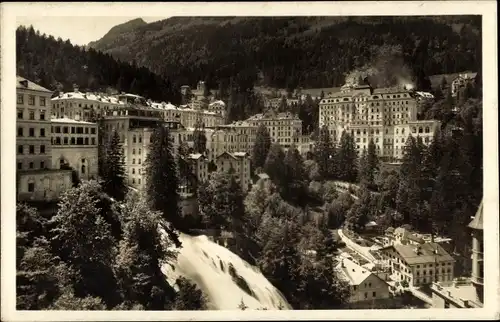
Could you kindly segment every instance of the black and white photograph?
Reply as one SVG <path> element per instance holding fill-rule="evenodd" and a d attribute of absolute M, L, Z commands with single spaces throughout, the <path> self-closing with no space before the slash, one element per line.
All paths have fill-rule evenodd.
<path fill-rule="evenodd" d="M 2 99 L 1 103 L 2 285 L 2 321 L 49 320 L 91 319 L 99 317 L 109 320 L 143 319 L 178 320 L 192 319 L 309 318 L 336 319 L 349 316 L 356 319 L 499 318 L 498 98 L 496 20 L 495 1 L 397 2 L 372 2 L 363 3 L 239 3 L 187 3 L 2 3 Z"/>

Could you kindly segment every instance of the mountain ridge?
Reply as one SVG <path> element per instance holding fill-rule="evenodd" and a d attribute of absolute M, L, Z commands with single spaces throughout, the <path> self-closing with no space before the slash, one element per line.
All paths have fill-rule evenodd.
<path fill-rule="evenodd" d="M 477 16 L 383 17 L 173 17 L 128 29 L 117 34 L 108 34 L 88 46 L 108 54 L 118 59 L 149 68 L 156 73 L 182 84 L 194 85 L 200 80 L 205 80 L 209 87 L 219 86 L 221 82 L 229 83 L 233 77 L 243 88 L 250 84 L 282 88 L 342 86 L 345 81 L 346 74 L 371 62 L 378 56 L 382 46 L 395 47 L 399 59 L 412 69 L 412 76 L 418 77 L 457 72 L 463 70 L 479 70 L 481 47 L 481 18 Z"/>

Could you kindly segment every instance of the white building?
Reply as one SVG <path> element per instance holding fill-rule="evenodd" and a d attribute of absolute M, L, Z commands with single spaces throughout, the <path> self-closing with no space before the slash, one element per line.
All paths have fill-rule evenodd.
<path fill-rule="evenodd" d="M 358 153 L 362 152 L 373 138 L 377 154 L 384 159 L 400 159 L 403 155 L 402 150 L 409 135 L 422 136 L 426 144 L 431 142 L 435 129 L 439 128 L 439 122 L 431 120 L 427 121 L 417 121 L 417 102 L 410 91 L 399 87 L 373 90 L 370 86 L 366 85 L 353 87 L 344 84 L 340 92 L 333 93 L 321 100 L 319 106 L 319 127 L 326 125 L 335 142 L 339 141 L 343 132 L 346 131 L 352 135 L 355 141 Z"/>
<path fill-rule="evenodd" d="M 222 172 L 231 172 L 235 175 L 241 186 L 243 192 L 247 192 L 249 189 L 252 182 L 251 180 L 250 165 L 250 158 L 248 153 L 244 152 L 237 152 L 231 153 L 225 152 L 217 157 L 216 161 L 217 171 Z"/>
<path fill-rule="evenodd" d="M 336 268 L 336 272 L 340 275 L 339 276 L 349 283 L 351 290 L 351 294 L 349 302 L 359 302 L 386 299 L 391 296 L 388 283 L 382 279 L 367 268 L 359 265 L 347 258 L 341 258 Z"/>
<path fill-rule="evenodd" d="M 298 117 L 298 116 L 288 112 L 282 113 L 277 113 L 270 111 L 271 112 L 256 114 L 246 120 L 252 126 L 258 127 L 261 125 L 265 125 L 269 132 L 271 138 L 271 142 L 280 144 L 285 150 L 292 146 L 292 144 L 299 145 L 302 135 L 302 122 Z"/>

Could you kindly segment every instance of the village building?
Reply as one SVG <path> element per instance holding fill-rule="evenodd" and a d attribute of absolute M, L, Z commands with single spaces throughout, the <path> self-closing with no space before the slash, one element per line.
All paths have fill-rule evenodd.
<path fill-rule="evenodd" d="M 225 152 L 217 157 L 216 161 L 217 171 L 222 172 L 230 172 L 234 174 L 241 186 L 243 192 L 247 192 L 250 188 L 251 183 L 250 160 L 249 154 L 245 152 L 235 152 L 231 153 Z"/>
<path fill-rule="evenodd" d="M 389 284 L 383 279 L 371 272 L 371 270 L 365 267 L 359 265 L 353 261 L 347 258 L 341 258 L 335 269 L 339 276 L 349 283 L 351 291 L 351 295 L 348 302 L 359 302 L 386 299 L 390 298 L 391 294 L 389 288 Z"/>
<path fill-rule="evenodd" d="M 424 243 L 426 244 L 413 245 L 409 244 L 405 245 L 401 244 L 396 244 L 384 247 L 378 250 L 384 264 L 391 268 L 392 275 L 396 281 L 405 282 L 412 286 L 418 286 L 432 284 L 433 281 L 452 281 L 454 277 L 454 265 L 455 261 L 438 243 Z"/>
<path fill-rule="evenodd" d="M 16 142 L 17 148 L 16 161 L 17 165 L 16 194 L 18 201 L 56 201 L 62 192 L 72 186 L 72 169 L 53 168 L 52 151 L 51 117 L 52 112 L 51 99 L 52 91 L 22 77 L 16 76 L 17 116 L 16 123 L 17 131 Z"/>
<path fill-rule="evenodd" d="M 359 153 L 368 148 L 369 141 L 373 139 L 377 155 L 385 161 L 398 160 L 402 158 L 405 144 L 409 135 L 416 137 L 420 136 L 426 144 L 430 144 L 435 131 L 439 126 L 439 122 L 434 120 L 417 121 L 417 101 L 411 91 L 403 87 L 373 89 L 368 85 L 353 86 L 344 84 L 340 92 L 332 93 L 320 101 L 319 126 L 326 125 L 334 141 L 338 143 L 344 130 L 352 135 L 355 141 L 357 152 Z"/>

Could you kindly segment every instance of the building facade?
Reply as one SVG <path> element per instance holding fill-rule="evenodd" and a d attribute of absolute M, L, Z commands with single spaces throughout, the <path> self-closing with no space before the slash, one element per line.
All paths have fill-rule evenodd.
<path fill-rule="evenodd" d="M 351 295 L 349 299 L 350 303 L 357 302 L 370 301 L 386 299 L 390 298 L 391 294 L 389 288 L 389 284 L 366 268 L 361 266 L 346 258 L 342 258 L 336 268 L 336 270 L 343 279 L 349 283 L 351 291 Z"/>
<path fill-rule="evenodd" d="M 476 79 L 477 73 L 475 73 L 469 72 L 471 73 L 466 73 L 460 74 L 456 77 L 453 80 L 451 84 L 451 93 L 453 97 L 457 96 L 461 88 L 463 88 L 467 86 L 467 84 L 474 84 Z"/>
<path fill-rule="evenodd" d="M 288 112 L 284 113 L 276 113 L 271 111 L 263 114 L 257 114 L 247 119 L 247 122 L 252 126 L 258 127 L 261 125 L 265 125 L 269 132 L 271 138 L 271 142 L 280 144 L 285 150 L 292 146 L 294 144 L 299 145 L 302 135 L 302 122 L 298 117 L 298 116 Z"/>
<path fill-rule="evenodd" d="M 231 172 L 235 175 L 241 186 L 243 192 L 247 192 L 249 190 L 251 183 L 250 162 L 250 158 L 248 153 L 244 152 L 237 152 L 231 153 L 225 152 L 218 156 L 216 160 L 217 171 L 222 172 Z"/>
<path fill-rule="evenodd" d="M 436 281 L 452 281 L 454 277 L 454 265 L 455 261 L 439 244 L 433 243 L 427 243 L 419 245 L 408 245 L 396 244 L 382 248 L 379 252 L 384 263 L 390 267 L 392 275 L 397 281 L 406 282 L 410 285 L 414 286 L 429 285 Z"/>
<path fill-rule="evenodd" d="M 17 131 L 16 141 L 17 149 L 16 161 L 17 165 L 17 197 L 18 201 L 41 200 L 51 201 L 58 198 L 62 191 L 72 186 L 71 170 L 60 170 L 52 167 L 51 120 L 51 99 L 52 92 L 41 86 L 18 75 L 16 79 L 17 113 L 16 123 Z"/>
<path fill-rule="evenodd" d="M 344 131 L 351 134 L 355 140 L 358 154 L 364 150 L 372 139 L 376 147 L 376 151 L 379 156 L 386 159 L 401 159 L 403 148 L 409 135 L 425 137 L 428 144 L 432 139 L 434 131 L 439 125 L 439 121 L 417 121 L 417 101 L 411 91 L 401 88 L 373 89 L 367 85 L 353 87 L 343 86 L 340 92 L 333 93 L 319 102 L 319 127 L 326 126 L 335 142 L 339 142 L 341 136 Z"/>
<path fill-rule="evenodd" d="M 69 167 L 77 172 L 79 179 L 91 180 L 89 179 L 97 179 L 98 173 L 98 128 L 97 123 L 78 121 L 66 118 L 53 118 L 51 121 L 51 142 L 52 168 L 57 169 L 65 169 Z"/>

